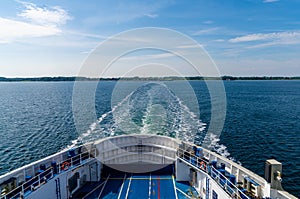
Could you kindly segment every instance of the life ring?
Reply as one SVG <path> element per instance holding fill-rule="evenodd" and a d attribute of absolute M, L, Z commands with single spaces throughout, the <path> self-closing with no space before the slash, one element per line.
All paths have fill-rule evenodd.
<path fill-rule="evenodd" d="M 200 164 L 200 168 L 205 171 L 206 171 L 206 163 L 203 161 L 201 161 Z"/>
<path fill-rule="evenodd" d="M 69 169 L 70 165 L 70 163 L 68 162 L 63 162 L 63 164 L 61 166 L 61 170 L 64 170 L 65 171 Z"/>

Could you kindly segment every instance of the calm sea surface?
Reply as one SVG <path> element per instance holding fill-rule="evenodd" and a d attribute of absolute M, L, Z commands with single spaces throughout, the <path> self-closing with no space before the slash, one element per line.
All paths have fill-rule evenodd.
<path fill-rule="evenodd" d="M 189 82 L 199 103 L 195 104 L 192 97 L 183 99 L 180 94 L 172 92 L 167 88 L 177 88 L 183 96 L 190 94 L 180 82 L 169 82 L 164 84 L 141 82 L 125 82 L 115 91 L 117 82 L 111 81 L 106 81 L 99 84 L 96 94 L 95 107 L 97 115 L 97 120 L 88 116 L 84 96 L 81 103 L 77 105 L 76 110 L 83 110 L 80 125 L 75 127 L 72 106 L 73 82 L 40 82 L 0 83 L 0 175 L 4 173 L 54 153 L 69 146 L 77 141 L 85 142 L 107 136 L 117 135 L 129 131 L 135 133 L 139 132 L 164 134 L 182 139 L 194 138 L 194 142 L 201 144 L 204 138 L 211 119 L 211 106 L 209 93 L 203 81 L 193 81 Z M 233 159 L 249 169 L 263 176 L 264 168 L 264 161 L 269 158 L 275 158 L 283 163 L 283 185 L 286 190 L 299 197 L 300 191 L 300 81 L 224 81 L 227 98 L 227 108 L 225 124 L 219 141 L 214 139 L 212 146 L 214 150 Z M 85 82 L 85 88 L 89 88 L 90 82 Z M 200 110 L 200 120 L 196 115 Z M 136 87 L 133 93 L 129 90 Z M 117 92 L 119 97 L 114 97 Z"/>

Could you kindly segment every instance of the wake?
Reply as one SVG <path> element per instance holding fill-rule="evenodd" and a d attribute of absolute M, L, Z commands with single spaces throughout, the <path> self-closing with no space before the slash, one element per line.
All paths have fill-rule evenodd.
<path fill-rule="evenodd" d="M 206 124 L 200 121 L 199 117 L 177 96 L 166 86 L 164 84 L 156 83 L 149 83 L 142 86 L 130 93 L 118 103 L 109 111 L 101 115 L 95 122 L 91 124 L 86 132 L 81 134 L 77 139 L 72 141 L 72 144 L 68 147 L 73 147 L 80 144 L 90 142 L 99 139 L 112 136 L 127 134 L 144 134 L 163 135 L 194 143 L 200 146 L 206 138 Z M 207 147 L 226 157 L 230 155 L 225 145 L 219 145 L 219 139 L 209 134 L 210 145 Z"/>

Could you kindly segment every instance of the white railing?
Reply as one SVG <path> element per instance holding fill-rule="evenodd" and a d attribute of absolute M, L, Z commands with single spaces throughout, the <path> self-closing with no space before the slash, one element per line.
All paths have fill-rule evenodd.
<path fill-rule="evenodd" d="M 193 154 L 192 150 L 187 151 L 180 148 L 177 151 L 177 155 L 179 159 L 191 165 L 198 170 L 199 170 L 206 173 L 212 177 L 219 185 L 221 187 L 233 198 L 240 199 L 250 199 L 249 196 L 248 196 L 244 193 L 234 184 L 225 176 L 219 171 L 215 168 L 206 160 Z"/>
<path fill-rule="evenodd" d="M 57 164 L 56 163 L 56 168 L 51 167 L 47 169 L 41 173 L 33 177 L 29 180 L 25 182 L 21 185 L 12 190 L 8 193 L 3 196 L 0 196 L 0 199 L 20 199 L 24 198 L 26 193 L 29 192 L 29 193 L 34 191 L 40 187 L 55 176 L 59 174 L 82 164 L 86 162 L 86 160 L 91 159 L 96 157 L 96 150 L 95 148 L 88 151 L 79 154 L 71 158 L 66 159 Z M 54 173 L 55 169 L 58 172 Z"/>

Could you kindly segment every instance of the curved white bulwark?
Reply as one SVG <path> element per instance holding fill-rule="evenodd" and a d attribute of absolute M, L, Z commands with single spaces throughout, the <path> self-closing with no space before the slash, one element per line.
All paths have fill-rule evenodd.
<path fill-rule="evenodd" d="M 1 176 L 0 177 L 0 199 L 18 198 L 39 199 L 63 199 L 76 198 L 75 193 L 80 195 L 81 189 L 88 183 L 100 184 L 81 198 L 89 198 L 92 192 L 99 189 L 98 197 L 99 199 L 109 178 L 109 176 L 104 180 L 100 178 L 106 175 L 103 172 L 104 165 L 126 173 L 123 182 L 121 191 L 118 198 L 122 198 L 122 191 L 125 185 L 125 177 L 132 173 L 148 173 L 162 168 L 168 165 L 175 165 L 174 177 L 176 181 L 183 181 L 188 182 L 196 191 L 196 197 L 203 198 L 246 198 L 297 198 L 282 190 L 281 185 L 281 164 L 274 160 L 268 161 L 266 165 L 266 180 L 245 168 L 233 162 L 228 159 L 208 150 L 189 143 L 184 142 L 168 137 L 156 135 L 146 135 L 138 134 L 136 135 L 126 135 L 107 138 L 69 150 L 65 150 L 25 166 Z M 177 198 L 176 190 L 187 198 L 191 198 L 190 194 L 183 191 L 176 187 L 173 181 L 175 193 L 174 197 Z M 149 187 L 149 195 L 151 191 L 151 187 Z M 128 197 L 128 193 L 123 196 Z"/>

